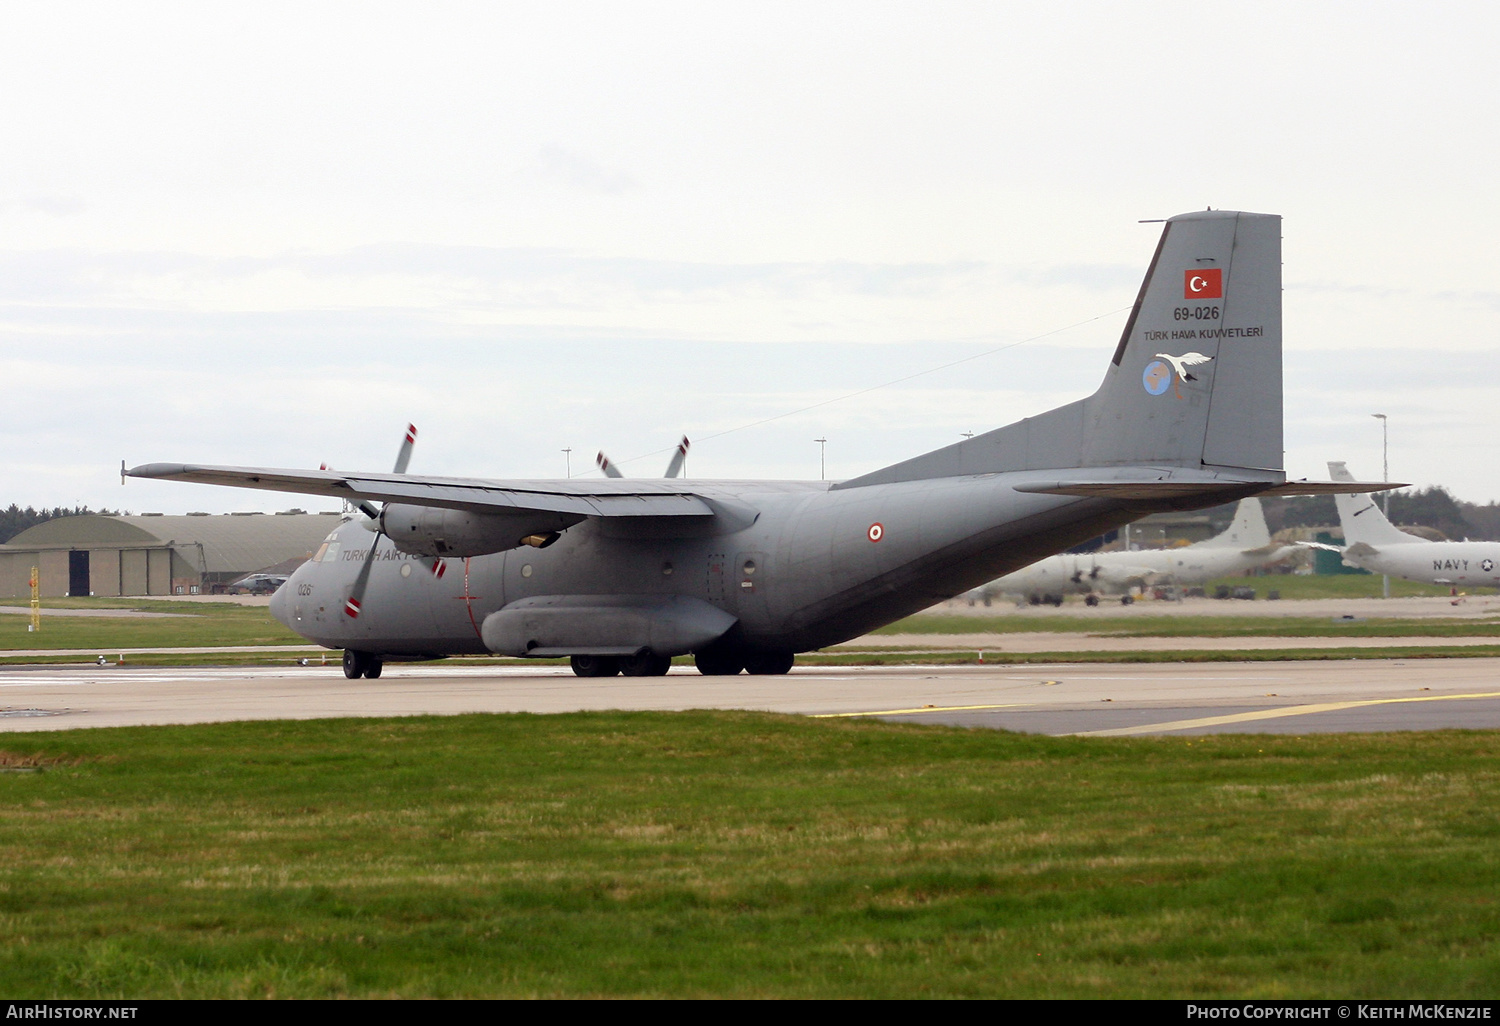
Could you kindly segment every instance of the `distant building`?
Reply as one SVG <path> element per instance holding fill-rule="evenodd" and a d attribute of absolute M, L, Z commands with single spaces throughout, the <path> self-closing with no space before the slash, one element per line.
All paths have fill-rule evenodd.
<path fill-rule="evenodd" d="M 114 516 L 92 515 L 57 518 L 25 530 L 0 547 L 0 597 L 28 597 L 30 568 L 39 567 L 41 595 L 162 596 L 214 593 L 244 575 L 293 560 L 308 558 L 340 521 L 337 513 L 310 514 L 297 510 L 275 514 L 260 513 Z"/>

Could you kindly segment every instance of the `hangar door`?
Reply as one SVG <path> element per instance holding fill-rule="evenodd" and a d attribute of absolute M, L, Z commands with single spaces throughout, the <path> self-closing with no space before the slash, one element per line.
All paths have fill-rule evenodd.
<path fill-rule="evenodd" d="M 76 597 L 90 595 L 90 573 L 89 552 L 85 550 L 74 550 L 69 552 L 69 578 L 68 595 Z"/>

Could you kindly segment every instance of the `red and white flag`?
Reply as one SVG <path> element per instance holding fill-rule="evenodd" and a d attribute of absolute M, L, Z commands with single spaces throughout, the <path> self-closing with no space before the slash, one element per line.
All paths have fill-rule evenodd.
<path fill-rule="evenodd" d="M 1218 299 L 1222 298 L 1222 268 L 1208 268 L 1184 271 L 1184 297 L 1189 300 Z"/>

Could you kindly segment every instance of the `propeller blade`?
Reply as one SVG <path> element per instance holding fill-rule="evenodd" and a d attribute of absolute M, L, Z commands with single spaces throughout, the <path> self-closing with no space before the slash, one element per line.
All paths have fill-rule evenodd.
<path fill-rule="evenodd" d="M 623 474 L 601 450 L 596 457 L 596 464 L 601 471 L 609 478 L 622 478 Z"/>
<path fill-rule="evenodd" d="M 364 594 L 368 583 L 381 535 L 377 534 L 371 548 L 368 552 L 357 576 L 349 597 L 346 601 L 344 608 L 344 613 L 352 619 L 356 619 L 360 616 Z"/>
<path fill-rule="evenodd" d="M 345 613 L 353 620 L 360 616 L 364 597 L 380 540 L 384 534 L 381 520 L 382 512 L 367 500 L 362 500 L 355 505 L 367 519 L 363 525 L 376 535 L 344 606 Z M 418 430 L 409 423 L 397 456 L 393 473 L 404 474 L 409 464 Z M 435 576 L 442 578 L 445 568 L 442 559 L 436 559 L 431 568 Z"/>
<path fill-rule="evenodd" d="M 679 477 L 682 473 L 691 443 L 685 434 L 678 445 L 675 452 L 670 461 L 664 476 L 669 479 Z"/>
<path fill-rule="evenodd" d="M 413 424 L 407 424 L 406 434 L 398 452 L 394 467 L 393 474 L 405 474 L 411 457 L 414 444 L 417 434 L 417 430 Z"/>

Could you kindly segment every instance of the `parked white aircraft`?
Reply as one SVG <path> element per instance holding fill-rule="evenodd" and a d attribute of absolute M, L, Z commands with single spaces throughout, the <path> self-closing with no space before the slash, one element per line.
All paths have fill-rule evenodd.
<path fill-rule="evenodd" d="M 1286 558 L 1297 550 L 1294 546 L 1280 546 L 1271 541 L 1259 499 L 1249 498 L 1240 501 L 1234 521 L 1223 533 L 1193 545 L 1171 549 L 1055 555 L 992 582 L 987 591 L 1023 595 L 1038 601 L 1059 601 L 1066 594 L 1127 593 L 1133 584 L 1163 582 L 1178 584 L 1200 584 L 1212 578 L 1237 573 Z"/>
<path fill-rule="evenodd" d="M 1500 542 L 1487 541 L 1435 542 L 1403 532 L 1390 523 L 1369 494 L 1335 495 L 1347 547 L 1319 546 L 1341 552 L 1344 562 L 1373 572 L 1426 583 L 1455 586 L 1500 587 Z M 1341 483 L 1354 480 L 1343 461 L 1328 463 L 1331 479 Z"/>

